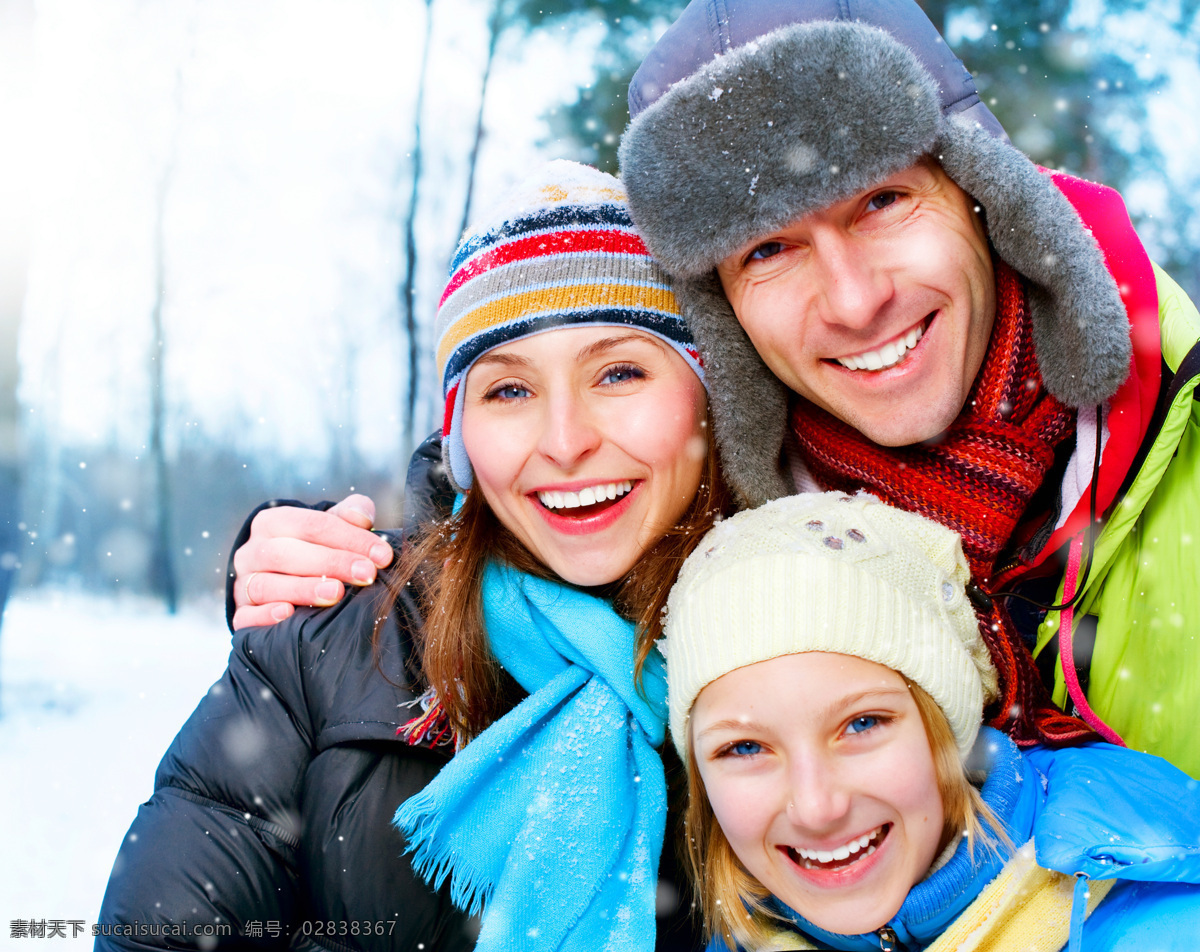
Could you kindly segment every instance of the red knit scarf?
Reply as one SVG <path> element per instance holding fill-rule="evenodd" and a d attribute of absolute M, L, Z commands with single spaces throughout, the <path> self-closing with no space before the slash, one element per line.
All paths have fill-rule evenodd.
<path fill-rule="evenodd" d="M 811 474 L 820 487 L 852 492 L 864 488 L 892 505 L 930 518 L 960 533 L 975 585 L 991 592 L 996 559 L 1009 543 L 1030 501 L 1054 463 L 1056 447 L 1074 432 L 1075 413 L 1046 391 L 1037 366 L 1023 288 L 1013 269 L 996 259 L 997 311 L 989 348 L 964 409 L 938 441 L 893 448 L 881 448 L 847 424 L 802 398 L 795 399 L 790 421 Z M 1001 701 L 990 723 L 1008 732 L 1018 743 L 1068 743 L 1091 733 L 1088 726 L 1054 708 L 1030 656 L 1001 601 L 995 599 L 988 608 L 977 607 L 982 632 L 1000 676 Z"/>

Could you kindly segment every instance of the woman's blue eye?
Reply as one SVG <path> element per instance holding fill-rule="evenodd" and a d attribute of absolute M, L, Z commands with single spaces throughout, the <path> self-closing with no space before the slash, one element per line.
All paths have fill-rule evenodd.
<path fill-rule="evenodd" d="M 621 366 L 610 368 L 602 377 L 601 382 L 607 384 L 616 384 L 626 382 L 630 380 L 641 379 L 645 378 L 645 373 L 639 368 L 632 366 Z"/>
<path fill-rule="evenodd" d="M 511 384 L 496 388 L 488 392 L 486 396 L 489 399 L 512 400 L 527 398 L 530 394 L 527 388 L 517 385 Z"/>
<path fill-rule="evenodd" d="M 871 729 L 880 723 L 880 717 L 869 715 L 864 715 L 854 719 L 847 725 L 846 732 L 850 734 L 855 734 L 864 732 Z"/>
<path fill-rule="evenodd" d="M 783 249 L 782 243 L 777 241 L 769 241 L 761 244 L 754 249 L 749 255 L 748 260 L 763 260 L 768 259 L 780 253 Z"/>
<path fill-rule="evenodd" d="M 746 756 L 752 756 L 761 752 L 762 748 L 761 745 L 753 741 L 745 740 L 734 743 L 728 748 L 728 752 L 733 755 L 741 757 Z"/>

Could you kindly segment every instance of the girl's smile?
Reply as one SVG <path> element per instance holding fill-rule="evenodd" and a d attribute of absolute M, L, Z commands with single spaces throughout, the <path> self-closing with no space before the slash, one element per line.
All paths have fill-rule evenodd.
<path fill-rule="evenodd" d="M 749 873 L 779 899 L 817 927 L 840 934 L 862 934 L 878 929 L 896 914 L 911 888 L 926 874 L 943 843 L 944 813 L 930 744 L 920 713 L 903 677 L 887 667 L 856 657 L 818 651 L 783 656 L 733 669 L 702 689 L 692 710 L 690 726 L 695 762 L 715 815 L 733 851 Z"/>

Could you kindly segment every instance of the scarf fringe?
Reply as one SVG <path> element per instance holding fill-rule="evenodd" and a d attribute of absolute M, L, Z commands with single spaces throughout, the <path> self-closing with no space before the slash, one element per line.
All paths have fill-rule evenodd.
<path fill-rule="evenodd" d="M 395 733 L 411 746 L 439 747 L 453 745 L 456 753 L 462 746 L 459 734 L 452 727 L 441 700 L 434 689 L 430 687 L 420 697 L 404 705 L 410 708 L 419 704 L 423 713 L 407 721 Z"/>
<path fill-rule="evenodd" d="M 440 890 L 449 877 L 452 903 L 469 916 L 479 915 L 494 894 L 495 885 L 484 877 L 466 869 L 453 852 L 443 853 L 436 847 L 437 835 L 441 826 L 436 800 L 424 790 L 407 800 L 399 807 L 392 824 L 405 835 L 409 843 L 406 852 L 412 854 L 411 864 L 415 873 L 431 885 L 434 890 Z"/>

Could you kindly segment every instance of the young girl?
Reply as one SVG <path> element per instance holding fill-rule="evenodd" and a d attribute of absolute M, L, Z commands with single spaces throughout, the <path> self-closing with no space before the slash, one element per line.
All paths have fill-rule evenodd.
<path fill-rule="evenodd" d="M 1200 833 L 1196 783 L 1158 758 L 1100 743 L 1067 750 L 1016 747 L 1003 733 L 980 727 L 983 705 L 995 696 L 996 676 L 965 589 L 969 574 L 957 536 L 932 522 L 885 506 L 873 497 L 830 493 L 782 499 L 719 524 L 689 557 L 670 596 L 666 629 L 671 734 L 689 772 L 688 845 L 712 949 L 1063 949 L 1191 949 L 1200 921 Z"/>

